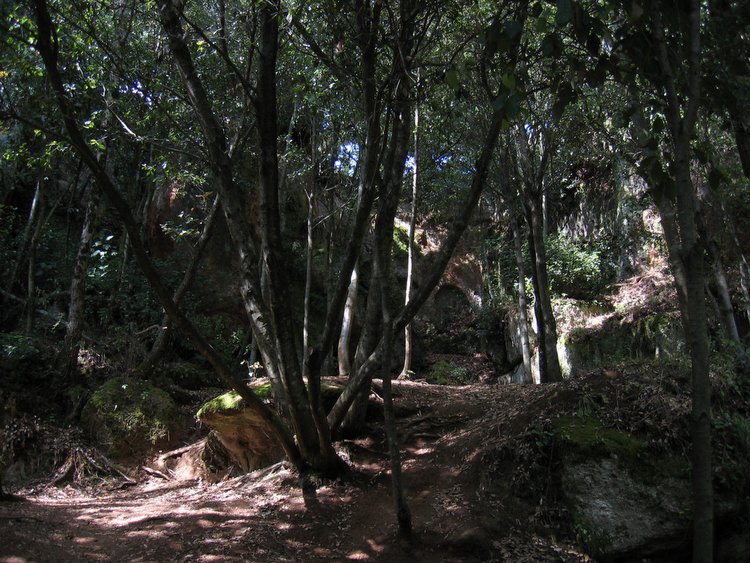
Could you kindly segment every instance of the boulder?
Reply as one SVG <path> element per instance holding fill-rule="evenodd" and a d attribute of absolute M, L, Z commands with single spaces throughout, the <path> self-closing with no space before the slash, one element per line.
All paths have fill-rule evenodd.
<path fill-rule="evenodd" d="M 582 417 L 564 417 L 554 422 L 554 431 L 562 452 L 560 460 L 560 481 L 563 498 L 572 517 L 574 529 L 593 557 L 600 561 L 627 561 L 658 557 L 663 554 L 673 555 L 687 549 L 690 535 L 691 492 L 686 459 L 664 455 L 660 457 L 645 451 L 645 444 L 633 435 L 616 429 L 603 427 L 597 419 Z"/>
<path fill-rule="evenodd" d="M 591 555 L 601 561 L 634 560 L 657 557 L 663 553 L 673 554 L 687 547 L 690 535 L 690 490 L 688 481 L 674 478 L 659 479 L 658 483 L 647 484 L 632 475 L 628 468 L 614 459 L 604 458 L 564 464 L 562 471 L 562 485 L 567 504 L 573 517 L 576 531 L 587 546 Z"/>
<path fill-rule="evenodd" d="M 213 399 L 202 406 L 196 416 L 200 422 L 212 429 L 219 441 L 229 453 L 236 464 L 243 470 L 248 472 L 280 461 L 284 456 L 283 448 L 270 430 L 268 423 L 247 407 L 243 399 L 234 391 L 230 391 Z M 267 389 L 263 386 L 256 389 L 256 393 L 262 396 L 270 394 L 270 383 Z"/>
<path fill-rule="evenodd" d="M 215 398 L 203 405 L 196 415 L 199 421 L 212 429 L 219 441 L 231 456 L 233 460 L 242 470 L 249 472 L 272 464 L 283 459 L 285 454 L 280 442 L 276 439 L 265 421 L 252 411 L 235 391 L 230 391 Z M 321 391 L 324 407 L 329 408 L 340 394 L 343 388 L 343 384 L 331 382 L 322 382 Z M 262 380 L 252 386 L 253 391 L 264 401 L 271 402 L 271 383 Z"/>
<path fill-rule="evenodd" d="M 101 443 L 109 446 L 110 453 L 116 456 L 124 456 L 140 453 L 152 447 L 168 445 L 170 436 L 180 427 L 180 419 L 176 405 L 168 393 L 146 381 L 128 377 L 115 377 L 110 379 L 92 394 L 82 411 L 82 421 L 94 437 Z"/>

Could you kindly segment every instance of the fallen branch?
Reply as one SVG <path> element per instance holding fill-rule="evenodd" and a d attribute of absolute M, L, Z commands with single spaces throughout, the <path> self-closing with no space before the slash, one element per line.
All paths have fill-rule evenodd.
<path fill-rule="evenodd" d="M 160 478 L 169 481 L 173 480 L 171 477 L 160 471 L 150 468 L 146 466 L 142 466 L 141 469 L 146 473 L 152 476 Z"/>

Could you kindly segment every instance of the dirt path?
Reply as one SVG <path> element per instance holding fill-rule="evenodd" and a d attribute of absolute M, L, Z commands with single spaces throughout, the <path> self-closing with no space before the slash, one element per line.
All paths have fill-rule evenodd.
<path fill-rule="evenodd" d="M 303 493 L 294 474 L 283 466 L 260 478 L 241 477 L 216 484 L 195 481 L 169 482 L 151 479 L 122 490 L 89 497 L 71 489 L 49 489 L 29 494 L 26 503 L 0 503 L 0 562 L 130 561 L 139 562 L 190 561 L 379 561 L 396 562 L 435 561 L 582 561 L 586 558 L 569 549 L 511 526 L 514 514 L 504 514 L 509 524 L 507 533 L 486 527 L 487 500 L 478 501 L 481 491 L 474 474 L 475 458 L 488 439 L 505 425 L 522 424 L 522 407 L 533 401 L 550 401 L 555 388 L 478 385 L 448 388 L 413 382 L 396 382 L 397 403 L 407 415 L 399 421 L 404 443 L 404 471 L 406 488 L 415 523 L 415 537 L 409 542 L 397 538 L 389 489 L 390 485 L 383 436 L 342 443 L 339 450 L 355 470 L 341 481 L 322 483 L 314 493 Z"/>

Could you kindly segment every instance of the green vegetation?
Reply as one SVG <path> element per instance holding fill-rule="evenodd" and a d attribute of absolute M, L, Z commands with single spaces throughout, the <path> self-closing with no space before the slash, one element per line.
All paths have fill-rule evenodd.
<path fill-rule="evenodd" d="M 2 353 L 3 360 L 14 362 L 31 359 L 39 354 L 39 350 L 35 345 L 32 338 L 20 333 L 14 332 L 9 333 L 0 333 L 0 349 Z"/>
<path fill-rule="evenodd" d="M 554 435 L 568 448 L 585 458 L 604 453 L 611 455 L 628 463 L 634 463 L 643 451 L 645 446 L 643 441 L 625 432 L 616 429 L 603 427 L 600 421 L 593 417 L 562 417 L 554 420 L 552 426 Z"/>
<path fill-rule="evenodd" d="M 570 241 L 565 235 L 559 233 L 547 239 L 547 264 L 551 288 L 557 295 L 566 295 L 577 298 L 590 299 L 602 294 L 605 288 L 616 279 L 616 254 L 613 249 L 608 248 L 603 244 Z"/>
<path fill-rule="evenodd" d="M 123 455 L 144 450 L 149 444 L 154 445 L 163 440 L 167 439 L 178 423 L 176 404 L 166 392 L 144 381 L 125 377 L 116 377 L 109 380 L 92 394 L 82 413 L 82 419 L 94 436 L 109 446 L 115 455 Z"/>
<path fill-rule="evenodd" d="M 432 364 L 426 378 L 428 382 L 440 385 L 464 385 L 472 382 L 472 375 L 465 367 L 457 365 L 447 360 L 438 360 Z"/>
<path fill-rule="evenodd" d="M 237 392 L 232 390 L 216 397 L 205 403 L 196 413 L 196 417 L 199 419 L 204 415 L 208 413 L 213 413 L 229 411 L 234 411 L 242 409 L 244 405 L 244 401 Z M 260 398 L 266 400 L 270 400 L 272 388 L 270 383 L 266 383 L 252 388 L 252 391 Z"/>

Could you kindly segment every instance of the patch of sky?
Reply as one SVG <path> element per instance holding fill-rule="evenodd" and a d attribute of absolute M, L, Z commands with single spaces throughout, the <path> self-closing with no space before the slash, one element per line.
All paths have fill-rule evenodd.
<path fill-rule="evenodd" d="M 341 172 L 351 177 L 354 176 L 359 157 L 360 148 L 359 144 L 353 141 L 350 141 L 341 145 L 339 151 L 337 158 L 334 162 L 334 167 L 336 171 Z"/>

